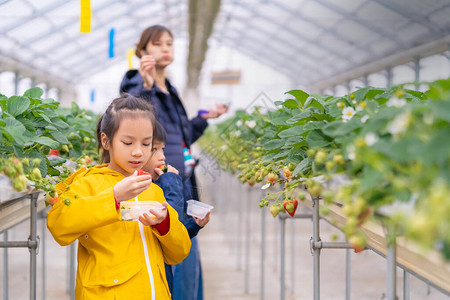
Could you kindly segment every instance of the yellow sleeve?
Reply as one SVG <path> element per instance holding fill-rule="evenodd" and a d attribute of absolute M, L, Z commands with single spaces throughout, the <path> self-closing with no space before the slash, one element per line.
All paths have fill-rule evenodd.
<path fill-rule="evenodd" d="M 168 212 L 170 220 L 170 227 L 168 232 L 164 235 L 160 235 L 156 229 L 152 227 L 153 232 L 159 241 L 162 248 L 165 263 L 170 264 L 177 264 L 181 262 L 186 258 L 190 251 L 191 246 L 191 242 L 186 227 L 180 222 L 178 218 L 178 214 L 175 209 L 168 205 Z M 165 201 L 164 195 L 162 190 L 158 186 L 158 191 L 156 192 L 156 196 L 163 201 Z"/>
<path fill-rule="evenodd" d="M 87 232 L 98 227 L 107 225 L 120 220 L 120 211 L 116 210 L 113 191 L 113 187 L 108 188 L 96 193 L 89 181 L 85 178 L 75 182 L 70 186 L 70 190 L 64 192 L 48 213 L 47 218 L 47 227 L 57 242 L 63 246 L 70 244 Z M 65 205 L 65 199 L 69 199 L 70 205 Z"/>

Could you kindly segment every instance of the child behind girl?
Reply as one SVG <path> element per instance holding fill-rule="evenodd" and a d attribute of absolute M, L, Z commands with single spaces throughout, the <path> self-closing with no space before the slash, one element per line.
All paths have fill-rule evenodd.
<path fill-rule="evenodd" d="M 125 94 L 113 101 L 100 119 L 97 127 L 98 147 L 102 152 L 102 162 L 107 163 L 88 169 L 82 168 L 66 180 L 56 185 L 60 200 L 48 212 L 47 225 L 55 240 L 62 246 L 71 244 L 78 239 L 78 263 L 75 293 L 75 299 L 171 299 L 163 263 L 176 264 L 180 262 L 188 255 L 191 244 L 186 228 L 178 221 L 178 213 L 164 201 L 163 191 L 151 181 L 151 175 L 137 175 L 137 171 L 143 167 L 151 156 L 152 142 L 156 123 L 152 107 L 146 102 L 130 95 Z M 140 217 L 138 221 L 121 221 L 120 201 L 135 201 L 151 200 L 161 202 L 164 208 L 162 212 L 150 210 L 154 217 L 149 214 Z"/>
<path fill-rule="evenodd" d="M 201 228 L 202 228 L 209 222 L 210 216 L 209 211 L 203 219 L 194 218 L 185 214 L 185 200 L 193 198 L 185 193 L 187 192 L 183 190 L 182 178 L 178 175 L 178 170 L 170 165 L 166 165 L 164 152 L 167 136 L 164 128 L 158 121 L 156 125 L 156 130 L 153 141 L 152 151 L 152 155 L 143 169 L 150 173 L 156 184 L 162 188 L 165 197 L 168 202 L 178 213 L 180 221 L 184 224 L 189 234 L 192 245 L 197 245 L 195 238 Z M 195 258 L 183 263 L 187 266 L 180 265 L 172 266 L 166 265 L 166 275 L 170 290 L 174 297 L 180 298 L 184 298 L 179 295 L 181 290 L 189 290 L 189 295 L 194 294 L 196 283 L 200 281 L 198 277 L 201 276 L 200 267 L 200 262 L 197 247 L 191 249 L 190 256 Z M 173 273 L 179 273 L 181 270 L 188 273 L 189 280 L 178 279 L 175 283 Z M 167 166 L 166 174 L 161 170 L 161 166 Z M 172 293 L 175 285 L 176 294 Z"/>

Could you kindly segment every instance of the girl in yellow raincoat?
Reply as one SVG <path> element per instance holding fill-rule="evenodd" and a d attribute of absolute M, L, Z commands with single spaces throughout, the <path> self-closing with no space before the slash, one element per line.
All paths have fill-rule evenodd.
<path fill-rule="evenodd" d="M 69 245 L 78 239 L 78 263 L 75 294 L 75 299 L 118 299 L 143 299 L 162 300 L 171 298 L 166 279 L 164 264 L 178 264 L 188 255 L 191 244 L 186 228 L 179 222 L 177 212 L 165 202 L 162 190 L 156 185 L 151 183 L 151 176 L 140 171 L 150 157 L 155 125 L 153 109 L 148 103 L 138 98 L 126 94 L 114 100 L 100 119 L 97 128 L 97 135 L 104 164 L 88 169 L 82 168 L 65 181 L 57 184 L 57 188 L 59 199 L 48 213 L 47 225 L 55 240 L 62 246 Z M 139 217 L 139 221 L 121 221 L 120 201 L 145 201 L 152 200 L 162 203 L 162 211 L 153 210 Z"/>

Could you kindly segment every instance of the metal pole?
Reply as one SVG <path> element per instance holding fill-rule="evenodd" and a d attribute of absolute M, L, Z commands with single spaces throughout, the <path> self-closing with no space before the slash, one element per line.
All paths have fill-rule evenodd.
<path fill-rule="evenodd" d="M 19 89 L 20 77 L 18 72 L 13 73 L 15 74 L 14 81 L 14 95 L 18 95 L 19 93 Z"/>
<path fill-rule="evenodd" d="M 236 229 L 237 249 L 237 269 L 238 271 L 242 270 L 242 231 L 239 230 L 239 228 L 243 228 L 243 210 L 238 208 L 240 207 L 239 206 L 238 201 L 240 201 L 238 197 L 236 197 L 234 211 L 238 210 L 238 219 L 236 223 Z M 243 185 L 242 187 L 241 185 L 241 192 L 244 188 Z"/>
<path fill-rule="evenodd" d="M 388 233 L 388 245 L 386 257 L 387 261 L 387 280 L 386 284 L 387 292 L 387 299 L 390 300 L 396 300 L 396 246 L 395 239 L 391 239 L 390 240 L 389 235 L 394 233 Z"/>
<path fill-rule="evenodd" d="M 351 254 L 350 249 L 346 249 L 346 300 L 350 300 L 351 290 Z"/>
<path fill-rule="evenodd" d="M 405 300 L 409 300 L 410 298 L 410 275 L 404 268 L 403 273 L 403 299 Z"/>
<path fill-rule="evenodd" d="M 42 267 L 42 275 L 41 273 L 42 281 L 42 299 L 45 300 L 46 298 L 46 280 L 45 257 L 45 251 L 46 245 L 45 247 L 46 225 L 46 220 L 44 212 L 42 215 L 42 243 L 41 247 Z"/>
<path fill-rule="evenodd" d="M 265 296 L 265 258 L 266 230 L 265 217 L 266 211 L 266 207 L 262 207 L 264 208 L 261 208 L 261 263 L 260 286 L 260 290 L 261 300 L 264 300 Z M 265 195 L 265 191 L 263 189 L 262 191 L 262 197 L 266 196 Z"/>
<path fill-rule="evenodd" d="M 70 245 L 70 253 L 69 278 L 69 289 L 70 299 L 73 300 L 75 299 L 74 291 L 75 289 L 75 242 Z"/>
<path fill-rule="evenodd" d="M 244 287 L 245 287 L 244 291 L 247 295 L 249 292 L 249 287 L 250 265 L 250 220 L 251 212 L 246 215 L 246 227 L 245 248 L 245 272 Z M 247 188 L 247 197 L 245 206 L 247 212 L 250 212 L 251 192 L 251 188 L 249 185 Z"/>
<path fill-rule="evenodd" d="M 364 86 L 366 87 L 370 86 L 369 85 L 368 75 L 366 75 L 368 74 L 364 75 L 363 80 Z"/>
<path fill-rule="evenodd" d="M 387 88 L 388 88 L 392 87 L 392 69 L 393 68 L 390 67 L 386 68 L 386 72 Z"/>
<path fill-rule="evenodd" d="M 8 300 L 8 296 L 9 292 L 8 287 L 8 249 L 9 248 L 5 247 L 3 253 L 4 251 L 3 262 L 3 289 L 4 287 L 3 294 L 3 298 L 4 300 Z M 3 234 L 3 241 L 6 242 L 8 241 L 8 232 L 6 229 Z"/>
<path fill-rule="evenodd" d="M 320 248 L 316 247 L 313 247 L 313 266 L 314 296 L 314 300 L 320 300 Z M 319 199 L 314 197 L 312 202 L 313 208 L 313 246 L 316 242 L 320 242 L 319 229 Z"/>
<path fill-rule="evenodd" d="M 415 83 L 415 89 L 418 90 L 420 89 L 420 83 L 419 85 L 420 77 L 420 57 L 416 57 L 414 61 L 414 65 Z"/>
<path fill-rule="evenodd" d="M 284 300 L 285 298 L 285 218 L 279 218 L 280 222 L 280 240 L 281 238 L 280 247 L 280 300 Z"/>
<path fill-rule="evenodd" d="M 294 295 L 295 293 L 295 267 L 294 269 L 295 263 L 295 224 L 292 219 L 290 223 L 291 225 L 291 265 L 290 263 L 291 269 L 291 294 Z"/>
<path fill-rule="evenodd" d="M 38 193 L 32 193 L 30 199 L 31 202 L 30 207 L 30 238 L 31 242 L 37 242 L 37 205 Z M 36 298 L 36 277 L 37 247 L 39 246 L 37 243 L 36 247 L 31 247 L 30 250 L 30 299 L 35 300 Z"/>

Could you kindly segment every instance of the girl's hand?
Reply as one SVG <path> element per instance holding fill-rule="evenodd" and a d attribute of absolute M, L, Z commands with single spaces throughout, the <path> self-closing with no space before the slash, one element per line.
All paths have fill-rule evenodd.
<path fill-rule="evenodd" d="M 142 217 L 140 215 L 139 220 L 143 225 L 150 226 L 160 224 L 167 216 L 167 208 L 168 204 L 165 200 L 162 204 L 164 208 L 161 212 L 155 211 L 157 210 L 150 209 L 150 212 L 155 216 L 153 217 L 149 215 L 151 214 L 144 213 Z"/>
<path fill-rule="evenodd" d="M 209 211 L 203 219 L 198 219 L 200 218 L 193 217 L 196 223 L 201 227 L 207 226 L 206 225 L 210 220 L 210 213 Z"/>
<path fill-rule="evenodd" d="M 217 118 L 228 111 L 229 107 L 229 105 L 225 104 L 216 104 L 215 108 L 211 108 L 208 112 L 207 114 L 201 114 L 202 118 L 206 119 Z"/>
<path fill-rule="evenodd" d="M 116 184 L 113 188 L 114 195 L 117 201 L 119 202 L 131 199 L 135 197 L 148 188 L 152 184 L 152 180 L 150 175 L 142 175 L 138 176 L 136 170 L 132 175 L 123 179 Z"/>
<path fill-rule="evenodd" d="M 149 89 L 151 89 L 153 85 L 155 76 L 155 60 L 152 55 L 145 55 L 141 57 L 140 66 L 138 70 L 143 79 L 143 84 L 144 88 Z"/>

